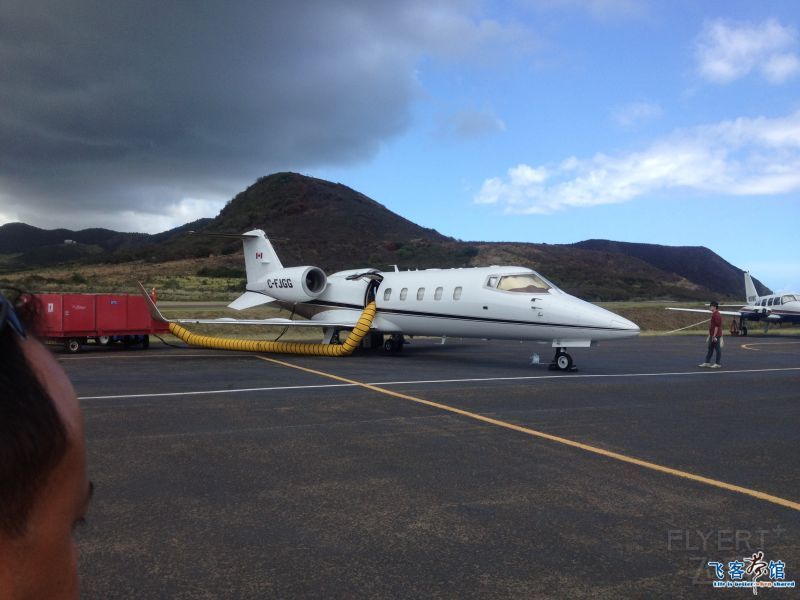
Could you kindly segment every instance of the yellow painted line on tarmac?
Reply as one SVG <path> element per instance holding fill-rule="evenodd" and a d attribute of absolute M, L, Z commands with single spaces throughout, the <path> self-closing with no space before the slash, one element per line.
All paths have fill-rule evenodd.
<path fill-rule="evenodd" d="M 741 348 L 746 350 L 759 351 L 761 350 L 752 346 L 762 346 L 785 345 L 795 345 L 800 344 L 800 341 L 785 341 L 783 342 L 761 342 L 741 344 Z"/>
<path fill-rule="evenodd" d="M 748 488 L 709 478 L 658 464 L 550 434 L 440 403 L 401 393 L 333 374 L 297 365 L 292 363 L 263 356 L 256 356 L 261 360 L 357 386 L 390 396 L 406 400 L 463 416 L 472 419 L 535 437 L 555 442 L 626 463 L 697 482 L 721 489 L 739 493 L 795 510 L 800 512 L 800 503 Z"/>

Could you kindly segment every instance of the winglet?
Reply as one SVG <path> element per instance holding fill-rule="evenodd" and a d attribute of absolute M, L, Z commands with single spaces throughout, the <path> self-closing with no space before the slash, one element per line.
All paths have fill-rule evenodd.
<path fill-rule="evenodd" d="M 144 287 L 141 282 L 137 282 L 145 299 L 145 300 L 152 318 L 157 321 L 167 323 L 171 321 L 165 318 L 160 312 L 153 301 L 150 295 Z"/>

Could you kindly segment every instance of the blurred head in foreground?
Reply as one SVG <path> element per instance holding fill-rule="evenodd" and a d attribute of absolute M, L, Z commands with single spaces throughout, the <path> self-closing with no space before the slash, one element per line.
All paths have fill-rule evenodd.
<path fill-rule="evenodd" d="M 77 398 L 68 377 L 48 349 L 28 332 L 35 323 L 38 306 L 28 294 L 10 297 L 0 294 L 0 599 L 55 598 L 78 598 L 77 550 L 73 537 L 74 527 L 83 522 L 93 489 L 87 478 L 83 421 Z"/>

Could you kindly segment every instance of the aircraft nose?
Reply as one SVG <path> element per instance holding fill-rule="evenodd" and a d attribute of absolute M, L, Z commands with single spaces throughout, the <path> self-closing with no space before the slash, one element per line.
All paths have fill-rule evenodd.
<path fill-rule="evenodd" d="M 590 327 L 596 328 L 597 339 L 609 339 L 624 338 L 639 335 L 640 331 L 639 326 L 635 323 L 609 310 L 576 298 L 572 301 L 576 302 L 576 313 L 582 315 L 580 319 L 583 324 Z"/>
<path fill-rule="evenodd" d="M 611 321 L 613 327 L 629 331 L 633 334 L 639 334 L 640 330 L 639 326 L 635 323 L 625 318 L 615 314 Z"/>
<path fill-rule="evenodd" d="M 594 319 L 594 325 L 600 327 L 613 330 L 613 337 L 631 337 L 639 334 L 640 330 L 637 324 L 619 315 L 601 307 L 593 306 L 594 310 L 592 311 Z"/>

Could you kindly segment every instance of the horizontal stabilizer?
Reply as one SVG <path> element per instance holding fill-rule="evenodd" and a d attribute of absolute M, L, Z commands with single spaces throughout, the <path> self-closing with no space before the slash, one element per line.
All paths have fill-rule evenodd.
<path fill-rule="evenodd" d="M 275 301 L 275 298 L 256 292 L 247 291 L 228 305 L 228 307 L 237 310 L 242 310 Z"/>
<path fill-rule="evenodd" d="M 701 313 L 710 314 L 713 312 L 709 309 L 699 309 L 681 308 L 669 307 L 665 309 L 667 310 L 685 312 Z M 718 311 L 721 315 L 728 316 L 741 316 L 741 311 Z"/>
<path fill-rule="evenodd" d="M 209 237 L 213 237 L 225 239 L 246 239 L 256 237 L 260 237 L 255 233 L 234 234 L 226 233 L 215 233 L 205 232 L 189 231 L 189 235 L 195 235 Z"/>

